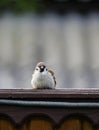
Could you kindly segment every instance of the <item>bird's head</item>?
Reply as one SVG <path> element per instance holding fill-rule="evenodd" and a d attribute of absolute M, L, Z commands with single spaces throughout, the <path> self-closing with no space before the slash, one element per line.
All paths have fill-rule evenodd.
<path fill-rule="evenodd" d="M 47 72 L 47 68 L 44 62 L 40 62 L 36 65 L 35 72 L 43 73 L 46 73 Z"/>

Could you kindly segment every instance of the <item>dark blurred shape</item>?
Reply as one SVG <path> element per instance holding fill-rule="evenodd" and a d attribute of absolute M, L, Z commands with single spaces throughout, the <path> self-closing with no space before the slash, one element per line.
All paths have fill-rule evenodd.
<path fill-rule="evenodd" d="M 88 13 L 88 12 L 93 10 L 94 11 L 99 11 L 99 5 L 98 1 L 94 0 L 73 0 L 75 1 L 69 0 L 1 0 L 0 3 L 0 12 L 2 13 L 8 11 L 16 13 L 18 13 L 33 12 L 37 13 L 54 12 L 62 15 L 63 14 L 68 13 L 70 11 L 78 11 L 80 13 L 84 14 Z"/>

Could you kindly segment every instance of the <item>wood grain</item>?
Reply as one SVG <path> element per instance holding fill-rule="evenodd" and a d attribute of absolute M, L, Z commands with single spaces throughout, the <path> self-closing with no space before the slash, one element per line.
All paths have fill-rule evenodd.
<path fill-rule="evenodd" d="M 5 119 L 0 119 L 0 130 L 16 130 L 16 127 L 15 129 L 12 123 L 11 125 L 11 122 Z"/>

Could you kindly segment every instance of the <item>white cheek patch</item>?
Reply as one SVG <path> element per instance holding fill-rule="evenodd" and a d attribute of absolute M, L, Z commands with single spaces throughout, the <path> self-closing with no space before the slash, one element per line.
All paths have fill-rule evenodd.
<path fill-rule="evenodd" d="M 37 70 L 38 72 L 39 68 L 37 66 L 35 70 Z"/>

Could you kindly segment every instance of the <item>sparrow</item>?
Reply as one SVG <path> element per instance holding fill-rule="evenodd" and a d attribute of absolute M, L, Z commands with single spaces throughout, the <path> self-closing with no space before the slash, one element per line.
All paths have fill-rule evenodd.
<path fill-rule="evenodd" d="M 33 73 L 32 76 L 31 84 L 33 89 L 54 89 L 56 85 L 56 79 L 54 75 L 54 72 L 50 69 L 48 69 L 44 62 L 41 62 L 37 63 L 37 64 Z"/>

